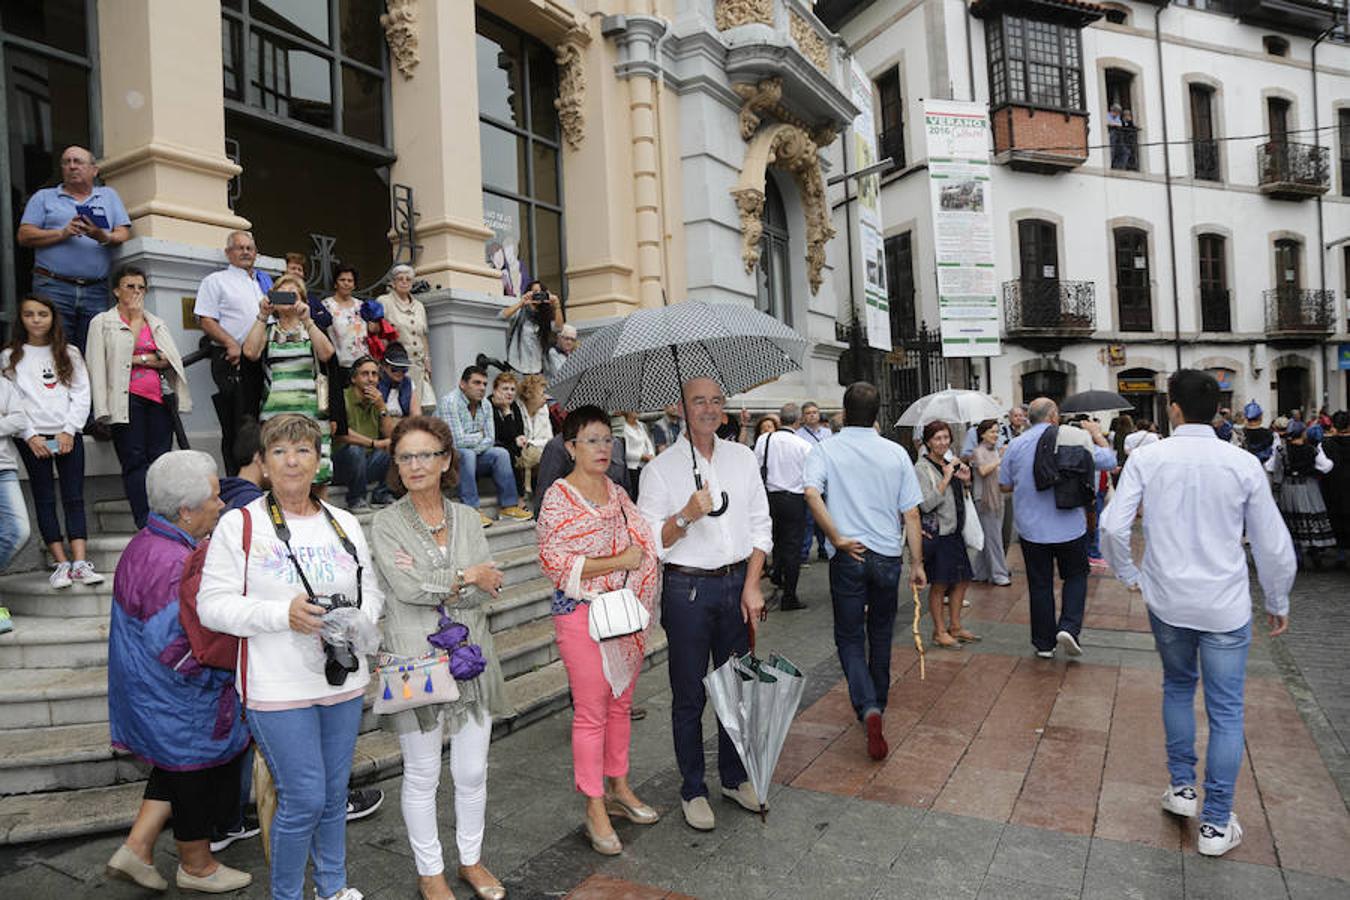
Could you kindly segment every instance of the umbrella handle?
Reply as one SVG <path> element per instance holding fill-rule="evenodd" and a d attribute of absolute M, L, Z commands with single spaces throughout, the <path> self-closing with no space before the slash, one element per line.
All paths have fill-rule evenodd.
<path fill-rule="evenodd" d="M 725 514 L 729 505 L 729 496 L 724 490 L 721 494 L 721 506 L 709 511 L 706 516 L 715 518 Z M 694 476 L 696 490 L 702 490 L 703 484 L 701 474 L 695 471 Z"/>

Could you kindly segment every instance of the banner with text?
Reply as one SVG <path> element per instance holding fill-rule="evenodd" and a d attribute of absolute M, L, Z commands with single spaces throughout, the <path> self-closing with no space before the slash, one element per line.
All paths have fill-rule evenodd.
<path fill-rule="evenodd" d="M 892 350 L 889 304 L 886 278 L 880 197 L 880 174 L 872 174 L 856 179 L 857 201 L 849 212 L 855 219 L 858 242 L 856 248 L 850 248 L 858 262 L 862 278 L 863 322 L 869 347 L 887 351 Z M 858 171 L 877 163 L 876 132 L 872 102 L 872 82 L 855 58 L 852 64 L 852 101 L 862 111 L 853 121 L 851 131 L 852 146 L 844 149 L 853 153 L 850 171 Z"/>
<path fill-rule="evenodd" d="M 949 357 L 977 357 L 1001 355 L 999 306 L 995 280 L 994 222 L 991 195 L 987 106 L 981 103 L 927 99 L 924 110 L 943 355 Z"/>

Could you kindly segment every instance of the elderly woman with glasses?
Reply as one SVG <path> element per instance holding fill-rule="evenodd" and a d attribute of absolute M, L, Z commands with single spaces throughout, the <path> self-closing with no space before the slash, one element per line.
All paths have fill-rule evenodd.
<path fill-rule="evenodd" d="M 411 365 L 407 375 L 413 386 L 416 407 L 435 410 L 437 399 L 432 382 L 432 365 L 429 348 L 427 315 L 423 303 L 412 295 L 412 289 L 415 273 L 411 265 L 401 264 L 393 268 L 390 278 L 390 290 L 378 299 L 383 306 L 385 320 L 397 329 L 399 341 L 407 352 Z"/>
<path fill-rule="evenodd" d="M 568 676 L 575 711 L 572 730 L 575 787 L 586 799 L 584 830 L 595 852 L 617 856 L 623 848 L 609 818 L 613 814 L 645 826 L 657 822 L 658 814 L 635 795 L 628 781 L 631 701 L 646 647 L 647 631 L 596 642 L 589 634 L 589 597 L 627 587 L 635 592 L 650 614 L 657 607 L 660 579 L 657 544 L 647 523 L 624 489 L 606 476 L 614 449 L 608 414 L 596 406 L 583 406 L 567 415 L 563 435 L 565 448 L 575 464 L 570 474 L 553 482 L 545 494 L 537 526 L 541 566 L 556 588 L 551 610 L 559 648 Z"/>
<path fill-rule="evenodd" d="M 307 863 L 312 858 L 318 900 L 360 900 L 361 893 L 347 885 L 345 829 L 349 778 L 369 674 L 364 654 L 321 638 L 320 632 L 344 614 L 375 629 L 384 603 L 365 538 L 355 517 L 312 496 L 312 485 L 320 463 L 322 431 L 313 417 L 287 412 L 262 425 L 262 468 L 272 490 L 245 506 L 222 515 L 206 554 L 198 596 L 198 613 L 205 628 L 242 637 L 237 681 L 253 736 L 273 776 L 279 800 L 270 835 L 271 897 L 275 900 L 301 900 Z"/>
<path fill-rule="evenodd" d="M 487 759 L 493 718 L 509 715 L 503 677 L 489 628 L 487 604 L 497 596 L 503 582 L 475 510 L 445 498 L 457 481 L 457 461 L 449 426 L 437 417 L 413 416 L 402 420 L 392 433 L 391 448 L 395 465 L 388 482 L 400 499 L 373 517 L 372 540 L 385 595 L 384 649 L 401 657 L 413 657 L 446 647 L 458 637 L 479 648 L 484 665 L 479 673 L 458 682 L 459 698 L 450 702 L 425 705 L 382 717 L 382 726 L 398 735 L 403 758 L 402 811 L 418 873 L 421 896 L 429 900 L 453 897 L 444 876 L 444 861 L 437 823 L 437 797 L 444 733 L 451 734 L 450 772 L 454 782 L 455 824 L 459 861 L 458 875 L 481 899 L 498 900 L 506 895 L 503 886 L 481 862 L 487 794 Z"/>
<path fill-rule="evenodd" d="M 133 537 L 120 558 L 115 575 L 109 639 L 108 674 L 110 743 L 152 765 L 140 810 L 128 836 L 107 864 L 109 874 L 152 890 L 167 890 L 167 882 L 154 867 L 154 843 L 171 817 L 178 850 L 177 887 L 211 894 L 234 891 L 250 885 L 253 877 L 215 861 L 209 847 L 213 827 L 235 816 L 241 758 L 250 736 L 241 718 L 231 672 L 205 667 L 194 658 L 179 619 L 179 588 L 184 566 L 197 544 L 213 531 L 222 508 L 215 460 L 204 452 L 188 450 L 164 453 L 149 466 L 147 476 L 149 511 L 145 527 Z"/>

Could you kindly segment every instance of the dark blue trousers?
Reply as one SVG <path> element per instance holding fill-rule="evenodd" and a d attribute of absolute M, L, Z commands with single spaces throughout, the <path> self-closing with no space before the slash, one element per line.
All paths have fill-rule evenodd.
<path fill-rule="evenodd" d="M 145 484 L 148 467 L 158 458 L 171 450 L 174 437 L 172 416 L 163 403 L 156 403 L 141 396 L 131 395 L 129 399 L 129 420 L 127 424 L 112 426 L 114 447 L 121 466 L 124 489 L 129 500 L 137 529 L 144 527 L 148 517 L 148 504 Z"/>
<path fill-rule="evenodd" d="M 707 673 L 710 654 L 714 669 L 724 663 L 733 653 L 740 655 L 749 651 L 748 630 L 741 613 L 741 595 L 746 573 L 743 567 L 736 574 L 714 577 L 694 576 L 670 570 L 664 572 L 661 621 L 668 640 L 668 670 L 672 693 L 672 730 L 677 763 L 682 776 L 681 796 L 684 801 L 707 795 L 701 721 L 707 697 L 702 680 Z M 736 748 L 719 722 L 718 765 L 721 785 L 734 789 L 748 779 Z"/>
<path fill-rule="evenodd" d="M 1057 631 L 1066 630 L 1077 638 L 1080 633 L 1084 615 L 1089 569 L 1088 552 L 1088 537 L 1086 533 L 1073 541 L 1050 544 L 1030 542 L 1023 535 L 1020 539 L 1028 584 L 1032 644 L 1038 650 L 1054 650 Z M 1058 620 L 1055 613 L 1054 574 L 1056 565 L 1063 583 L 1061 606 Z"/>
<path fill-rule="evenodd" d="M 848 684 L 850 700 L 859 719 L 872 710 L 884 712 L 887 704 L 890 682 L 891 648 L 898 601 L 898 588 L 902 565 L 900 558 L 883 555 L 868 550 L 860 562 L 845 552 L 836 552 L 830 562 L 830 582 L 834 619 L 834 637 L 840 662 Z"/>

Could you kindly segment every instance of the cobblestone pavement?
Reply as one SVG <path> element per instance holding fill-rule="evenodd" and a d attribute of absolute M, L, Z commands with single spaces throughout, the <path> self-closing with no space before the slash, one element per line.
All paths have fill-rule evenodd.
<path fill-rule="evenodd" d="M 897 633 L 886 730 L 893 754 L 880 764 L 866 758 L 861 730 L 853 719 L 832 644 L 826 566 L 817 562 L 803 574 L 802 591 L 810 610 L 772 615 L 761 635 L 761 649 L 781 651 L 808 671 L 807 691 L 777 772 L 767 821 L 715 800 L 718 826 L 712 833 L 693 832 L 681 820 L 670 736 L 668 686 L 661 668 L 643 674 L 637 696 L 650 715 L 634 726 L 630 777 L 664 818 L 651 828 L 616 822 L 626 850 L 611 860 L 594 855 L 580 834 L 581 801 L 571 790 L 568 713 L 561 713 L 497 741 L 491 751 L 485 861 L 515 897 L 642 898 L 1062 898 L 1170 900 L 1350 897 L 1350 815 L 1346 808 L 1350 627 L 1350 574 L 1328 571 L 1299 577 L 1290 636 L 1272 641 L 1259 629 L 1249 661 L 1247 748 L 1235 806 L 1247 833 L 1243 845 L 1218 861 L 1194 854 L 1195 829 L 1162 813 L 1157 803 L 1165 783 L 1159 669 L 1140 600 L 1108 577 L 1092 577 L 1082 662 L 1040 661 L 1029 652 L 1025 582 L 1018 576 L 1010 588 L 975 587 L 966 620 L 985 640 L 960 652 L 929 650 L 924 681 L 906 627 Z M 0 849 L 0 897 L 27 900 L 139 897 L 144 892 L 104 877 L 103 866 L 121 839 L 112 835 Z M 380 813 L 348 828 L 350 882 L 373 900 L 417 897 L 415 874 L 399 811 L 399 778 L 381 783 L 388 796 Z M 255 886 L 235 896 L 264 898 L 266 877 L 256 840 L 225 850 L 221 860 L 255 873 Z M 449 869 L 453 873 L 453 811 L 445 772 L 440 816 Z M 158 848 L 160 873 L 173 872 L 173 842 L 165 835 Z"/>

